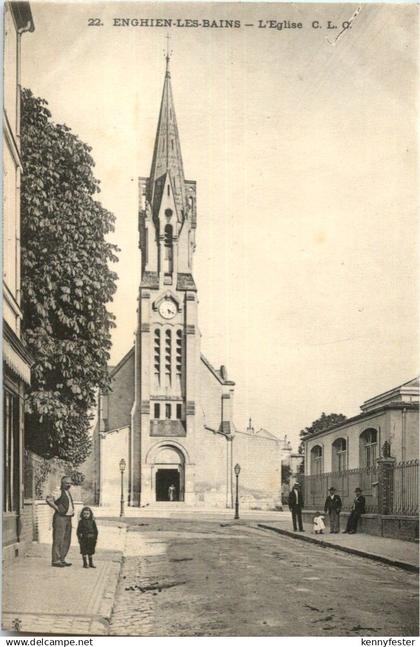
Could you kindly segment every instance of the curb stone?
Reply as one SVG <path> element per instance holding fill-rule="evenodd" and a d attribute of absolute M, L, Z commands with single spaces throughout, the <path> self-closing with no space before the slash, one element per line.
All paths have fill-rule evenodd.
<path fill-rule="evenodd" d="M 123 560 L 122 554 L 121 557 L 117 562 L 116 560 L 112 562 L 109 574 L 108 573 L 107 581 L 105 586 L 100 609 L 100 616 L 109 623 L 111 618 L 117 589 L 120 577 Z"/>
<path fill-rule="evenodd" d="M 258 527 L 275 532 L 279 534 L 318 545 L 325 548 L 332 548 L 344 552 L 357 555 L 366 558 L 409 571 L 419 573 L 419 566 L 406 562 L 385 557 L 374 553 L 370 553 L 354 548 L 321 540 L 316 539 L 307 535 L 301 535 L 285 529 L 281 529 L 264 524 L 257 523 Z"/>

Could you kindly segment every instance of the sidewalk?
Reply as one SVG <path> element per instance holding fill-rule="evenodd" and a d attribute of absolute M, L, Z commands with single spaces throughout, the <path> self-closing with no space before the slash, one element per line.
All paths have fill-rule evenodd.
<path fill-rule="evenodd" d="M 331 548 L 375 560 L 380 562 L 411 571 L 418 572 L 419 568 L 419 548 L 417 543 L 365 534 L 330 534 L 327 528 L 322 535 L 315 535 L 312 530 L 312 524 L 304 523 L 304 533 L 291 530 L 292 522 L 289 514 L 289 519 L 273 523 L 257 523 L 258 527 L 304 541 L 317 544 L 323 547 Z"/>
<path fill-rule="evenodd" d="M 98 523 L 99 533 L 99 546 L 94 559 L 96 569 L 83 569 L 78 548 L 73 546 L 66 559 L 72 563 L 72 567 L 59 569 L 51 567 L 51 546 L 47 544 L 31 544 L 24 557 L 18 559 L 3 569 L 2 630 L 32 633 L 71 635 L 107 635 L 124 550 L 126 529 L 125 524 L 100 522 Z"/>

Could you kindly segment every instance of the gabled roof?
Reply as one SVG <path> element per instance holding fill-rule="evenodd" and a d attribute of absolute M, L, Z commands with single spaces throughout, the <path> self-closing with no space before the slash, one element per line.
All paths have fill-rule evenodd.
<path fill-rule="evenodd" d="M 419 378 L 418 376 L 413 379 L 405 383 L 387 391 L 377 395 L 365 401 L 361 406 L 362 411 L 369 411 L 381 405 L 388 404 L 395 402 L 408 401 L 418 401 L 419 397 Z"/>
<path fill-rule="evenodd" d="M 221 384 L 234 386 L 235 382 L 232 381 L 227 379 L 222 375 L 221 366 L 221 369 L 215 369 L 203 354 L 200 354 L 200 358 L 203 363 L 209 370 L 213 375 Z"/>
<path fill-rule="evenodd" d="M 279 438 L 274 434 L 265 429 L 262 428 L 256 432 L 255 435 L 260 435 L 260 437 L 263 437 L 272 439 L 278 441 L 280 441 L 280 438 Z"/>
<path fill-rule="evenodd" d="M 303 438 L 303 442 L 310 441 L 313 437 L 321 436 L 335 430 L 346 427 L 354 423 L 377 415 L 388 410 L 400 410 L 404 409 L 411 410 L 419 410 L 419 376 L 397 387 L 372 398 L 364 402 L 361 406 L 362 412 L 328 428 L 310 434 Z M 400 396 L 414 397 L 411 401 Z"/>
<path fill-rule="evenodd" d="M 130 349 L 123 357 L 118 363 L 117 365 L 113 367 L 109 366 L 108 368 L 110 377 L 114 377 L 125 364 L 134 354 L 134 344 Z"/>
<path fill-rule="evenodd" d="M 247 429 L 243 430 L 238 429 L 235 424 L 233 425 L 234 433 L 239 435 L 246 436 L 255 440 L 268 441 L 275 443 L 278 447 L 277 443 L 279 443 L 282 441 L 280 439 L 269 432 L 267 432 L 267 435 L 256 432 L 257 433 L 250 433 Z M 261 430 L 264 431 L 266 430 Z"/>

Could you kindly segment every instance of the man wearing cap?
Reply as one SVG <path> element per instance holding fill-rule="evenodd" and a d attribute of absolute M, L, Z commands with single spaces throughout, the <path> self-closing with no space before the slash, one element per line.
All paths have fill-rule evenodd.
<path fill-rule="evenodd" d="M 346 529 L 342 532 L 352 534 L 356 533 L 357 525 L 361 515 L 365 513 L 365 497 L 360 493 L 362 492 L 360 488 L 355 488 L 355 498 L 353 503 L 352 510 L 347 522 Z"/>
<path fill-rule="evenodd" d="M 340 530 L 340 514 L 342 506 L 342 502 L 340 496 L 335 493 L 335 488 L 330 486 L 329 490 L 329 494 L 326 499 L 324 507 L 324 511 L 329 514 L 330 528 L 330 533 L 338 533 Z"/>
<path fill-rule="evenodd" d="M 297 483 L 295 483 L 293 488 L 290 493 L 288 499 L 288 505 L 290 510 L 292 514 L 293 530 L 297 532 L 297 525 L 296 520 L 298 523 L 300 532 L 304 532 L 302 520 L 302 510 L 304 506 L 303 494 L 300 489 L 300 485 Z"/>
<path fill-rule="evenodd" d="M 55 500 L 52 496 L 46 496 L 46 503 L 55 510 L 53 518 L 53 534 L 52 557 L 52 567 L 60 567 L 71 566 L 71 563 L 64 561 L 69 550 L 71 542 L 72 524 L 72 518 L 74 515 L 74 506 L 72 497 L 70 493 L 70 489 L 72 482 L 71 477 L 65 476 L 61 480 L 61 494 L 59 498 Z"/>

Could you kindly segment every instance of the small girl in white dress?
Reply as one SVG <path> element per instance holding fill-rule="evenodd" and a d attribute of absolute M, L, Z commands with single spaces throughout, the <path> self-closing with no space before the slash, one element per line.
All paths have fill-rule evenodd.
<path fill-rule="evenodd" d="M 317 511 L 313 519 L 313 530 L 315 534 L 323 534 L 324 528 L 325 530 L 324 516 L 318 511 Z"/>

